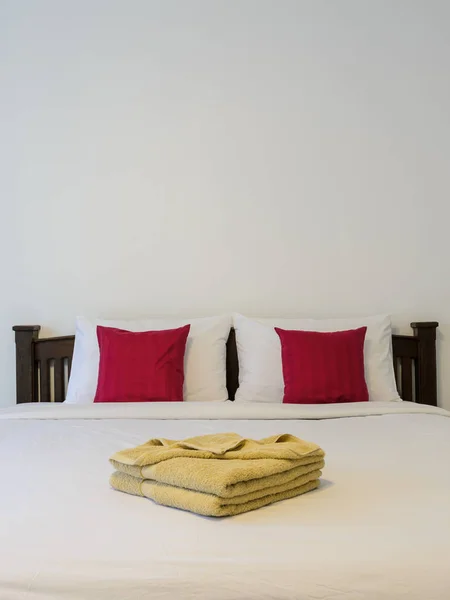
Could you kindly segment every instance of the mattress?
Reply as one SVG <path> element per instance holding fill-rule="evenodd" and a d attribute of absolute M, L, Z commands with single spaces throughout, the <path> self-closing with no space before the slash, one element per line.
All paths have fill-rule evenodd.
<path fill-rule="evenodd" d="M 67 406 L 47 404 L 18 406 L 0 411 L 0 598 L 7 600 L 160 600 L 192 598 L 199 600 L 357 600 L 442 600 L 450 597 L 450 465 L 450 412 L 404 402 L 323 406 L 241 405 L 226 403 Z M 327 454 L 321 487 L 316 491 L 244 515 L 223 519 L 207 518 L 154 504 L 149 500 L 112 491 L 107 481 L 112 470 L 107 458 L 117 450 L 139 444 L 153 437 L 181 438 L 201 434 L 231 431 L 254 438 L 287 432 L 322 445 Z"/>

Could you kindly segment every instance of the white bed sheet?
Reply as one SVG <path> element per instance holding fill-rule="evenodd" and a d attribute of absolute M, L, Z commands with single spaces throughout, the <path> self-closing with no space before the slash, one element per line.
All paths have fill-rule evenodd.
<path fill-rule="evenodd" d="M 188 405 L 48 406 L 20 406 L 0 411 L 0 600 L 172 600 L 192 598 L 199 600 L 391 600 L 444 600 L 450 597 L 450 420 L 446 411 L 404 403 L 348 405 L 324 407 L 296 407 L 192 403 Z M 286 431 L 320 444 L 327 453 L 322 488 L 309 494 L 229 519 L 206 518 L 157 505 L 148 500 L 115 492 L 108 487 L 111 453 L 155 437 L 179 438 L 218 431 L 232 431 L 256 438 Z"/>

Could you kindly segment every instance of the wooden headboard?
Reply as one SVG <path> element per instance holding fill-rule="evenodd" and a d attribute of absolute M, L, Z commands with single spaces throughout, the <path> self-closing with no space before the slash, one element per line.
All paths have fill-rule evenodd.
<path fill-rule="evenodd" d="M 40 325 L 14 326 L 16 346 L 16 361 L 17 403 L 24 403 L 44 401 L 62 402 L 64 400 L 71 368 L 74 345 L 74 336 L 39 338 Z M 413 335 L 392 335 L 394 367 L 398 390 L 404 400 L 437 406 L 436 337 L 437 322 L 419 322 L 411 324 Z M 227 344 L 227 385 L 230 399 L 234 399 L 238 383 L 239 368 L 234 330 L 232 328 Z"/>

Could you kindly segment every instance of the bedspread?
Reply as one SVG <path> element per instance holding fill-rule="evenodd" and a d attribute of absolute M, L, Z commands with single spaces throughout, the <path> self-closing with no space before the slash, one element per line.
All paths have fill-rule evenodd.
<path fill-rule="evenodd" d="M 20 406 L 0 411 L 0 471 L 2 484 L 0 498 L 0 600 L 160 600 L 192 598 L 203 600 L 442 600 L 450 597 L 450 465 L 450 413 L 429 407 L 397 402 L 323 407 L 295 407 L 204 403 L 165 407 L 160 405 L 70 406 Z M 328 455 L 319 490 L 229 519 L 212 519 L 161 506 L 147 499 L 113 492 L 107 483 L 112 470 L 107 458 L 114 452 L 159 437 L 176 439 L 230 430 L 253 439 L 286 432 L 319 444 Z"/>

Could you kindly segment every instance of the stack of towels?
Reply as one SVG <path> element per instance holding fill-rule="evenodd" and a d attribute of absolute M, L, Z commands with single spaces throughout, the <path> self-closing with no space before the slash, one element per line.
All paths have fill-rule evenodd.
<path fill-rule="evenodd" d="M 276 435 L 260 440 L 247 439 L 233 433 L 224 433 L 189 438 L 184 440 L 152 439 L 143 445 L 115 453 L 109 460 L 116 470 L 110 478 L 111 487 L 120 491 L 149 498 L 162 505 L 174 507 L 203 515 L 219 517 L 235 515 L 302 494 L 318 487 L 325 456 L 323 450 L 318 446 L 289 434 Z"/>

